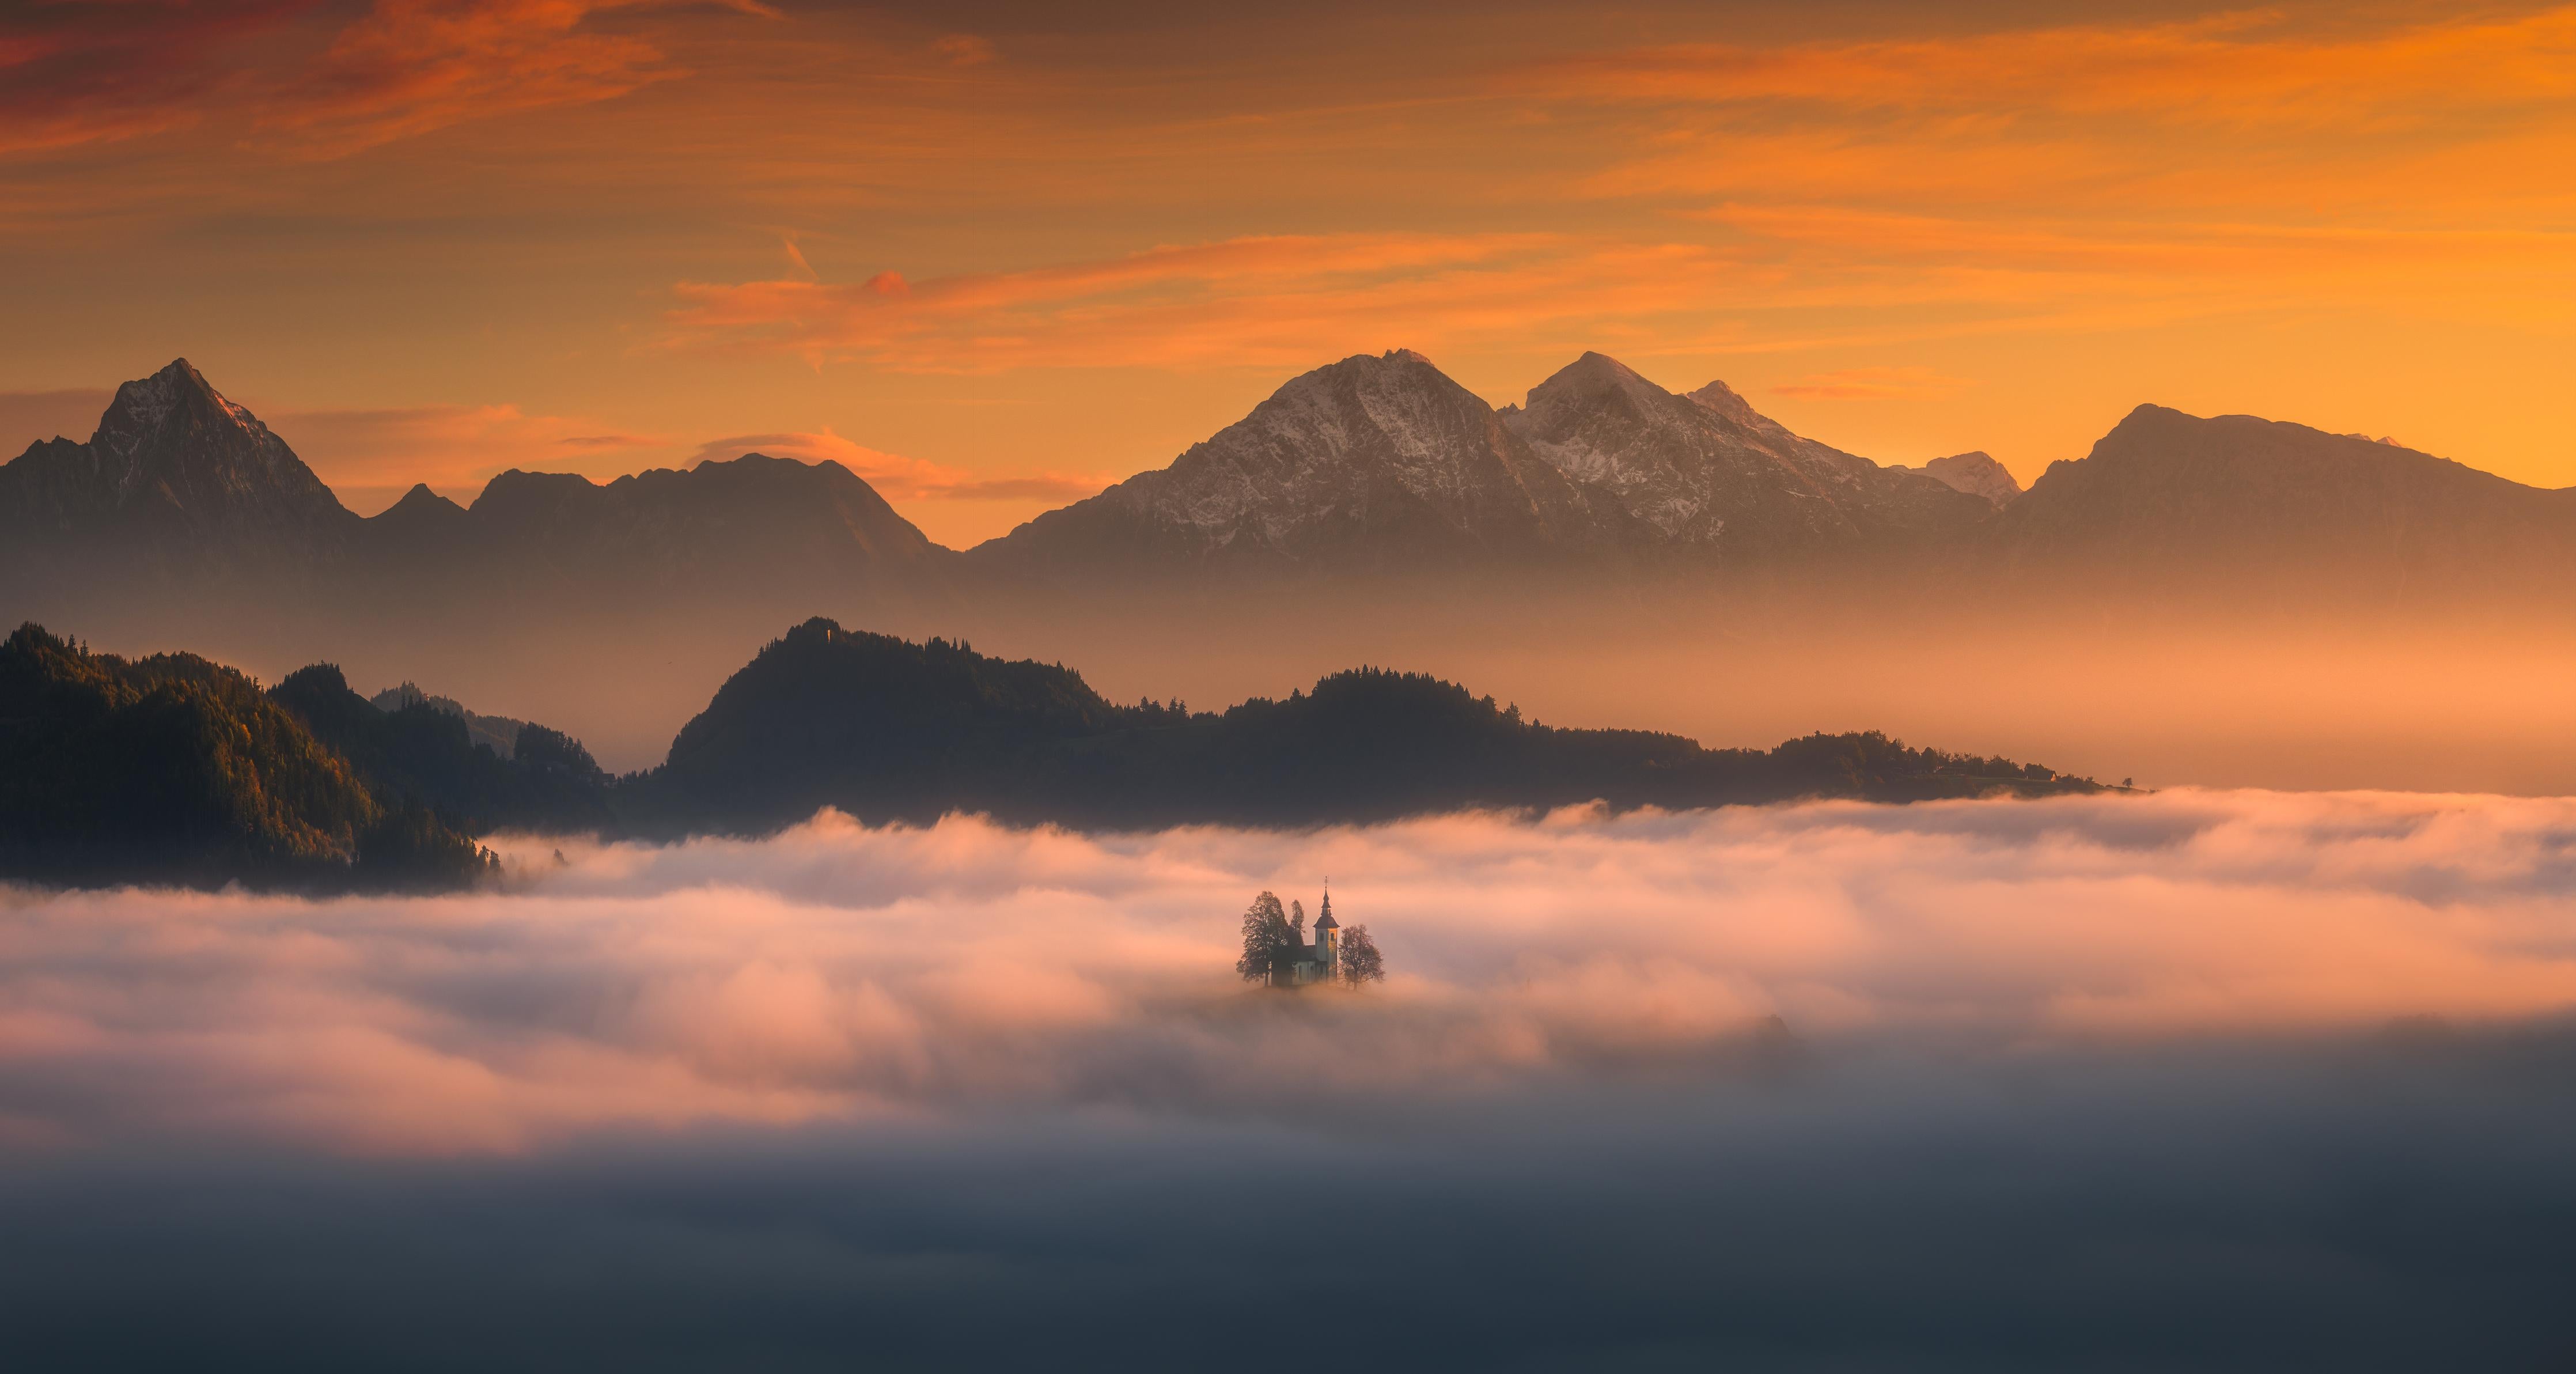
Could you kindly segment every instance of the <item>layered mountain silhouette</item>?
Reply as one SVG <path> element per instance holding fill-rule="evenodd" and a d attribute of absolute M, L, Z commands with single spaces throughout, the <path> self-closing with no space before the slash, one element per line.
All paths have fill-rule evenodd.
<path fill-rule="evenodd" d="M 523 723 L 507 753 L 472 737 L 464 708 L 442 709 L 413 690 L 386 711 L 354 691 L 334 664 L 305 666 L 266 690 L 240 671 L 185 652 L 131 659 L 96 653 L 28 623 L 0 642 L 0 877 L 85 886 L 136 881 L 313 888 L 456 888 L 496 877 L 496 861 L 470 838 L 502 830 L 661 836 L 771 832 L 832 807 L 869 821 L 929 821 L 957 811 L 1089 829 L 1348 823 L 1474 808 L 1540 808 L 1583 803 L 1684 808 L 1824 796 L 1890 800 L 2099 791 L 2095 784 L 2030 764 L 1908 747 L 1879 733 L 1814 734 L 1767 750 L 1706 748 L 1680 735 L 1630 730 L 1554 729 L 1434 676 L 1365 668 L 1333 674 L 1288 697 L 1195 714 L 1175 703 L 1112 704 L 1066 666 L 980 655 L 963 643 L 854 633 L 818 617 L 769 642 L 678 732 L 660 769 L 613 778 L 569 735 Z"/>
<path fill-rule="evenodd" d="M 288 444 L 182 360 L 119 389 L 89 442 L 46 439 L 0 469 L 0 566 L 18 586 L 85 577 L 101 564 L 225 584 L 237 576 L 360 596 L 401 588 L 450 595 L 588 590 L 619 596 L 718 596 L 826 583 L 914 581 L 952 553 L 933 545 L 848 468 L 749 454 L 680 471 L 654 470 L 600 484 L 578 475 L 507 471 L 493 478 L 469 508 L 418 485 L 390 509 L 364 520 L 346 509 Z"/>
<path fill-rule="evenodd" d="M 713 605 L 768 617 L 830 597 L 922 598 L 1145 583 L 1198 586 L 1281 577 L 1358 579 L 1517 569 L 1648 581 L 1748 572 L 1771 576 L 1875 570 L 2055 587 L 2104 578 L 2155 588 L 2265 581 L 2370 593 L 2559 585 L 2576 554 L 2576 492 L 2539 490 L 2392 444 L 2242 416 L 2207 419 L 2141 406 L 2081 459 L 2055 463 L 2025 492 L 1983 452 L 1889 467 L 1791 433 L 1718 381 L 1680 395 L 1590 352 L 1498 411 L 1411 351 L 1351 357 L 1292 379 L 1245 417 L 1172 461 L 962 553 L 936 546 L 848 468 L 751 455 L 598 482 L 576 475 L 504 471 L 463 507 L 421 486 L 370 520 L 348 513 L 284 441 L 181 361 L 121 388 L 89 441 L 40 441 L 0 470 L 0 572 L 11 590 L 82 578 L 101 563 L 197 585 L 227 574 L 284 576 L 290 586 L 389 608 L 434 601 Z"/>
<path fill-rule="evenodd" d="M 429 578 L 480 589 L 584 589 L 622 596 L 717 596 L 795 587 L 919 582 L 955 555 L 932 544 L 863 480 L 835 461 L 812 464 L 753 453 L 684 470 L 659 469 L 600 484 L 578 475 L 506 471 L 491 479 L 471 505 L 462 507 L 420 485 L 362 526 L 356 561 L 368 571 L 409 579 Z"/>
<path fill-rule="evenodd" d="M 1959 491 L 1980 497 L 1996 508 L 2008 504 L 2023 493 L 2023 487 L 2002 464 L 1982 450 L 1931 459 L 1919 468 L 1906 468 L 1901 470 L 1921 472 Z"/>

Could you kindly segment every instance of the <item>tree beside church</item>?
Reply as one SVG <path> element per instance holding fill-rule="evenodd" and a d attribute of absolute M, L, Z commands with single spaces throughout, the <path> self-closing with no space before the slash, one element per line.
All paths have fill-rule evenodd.
<path fill-rule="evenodd" d="M 1334 915 L 1328 887 L 1309 938 L 1302 902 L 1282 903 L 1276 895 L 1265 890 L 1256 897 L 1242 918 L 1242 954 L 1235 967 L 1243 979 L 1276 988 L 1293 988 L 1340 981 L 1350 986 L 1383 979 L 1383 962 L 1364 925 L 1343 929 Z"/>

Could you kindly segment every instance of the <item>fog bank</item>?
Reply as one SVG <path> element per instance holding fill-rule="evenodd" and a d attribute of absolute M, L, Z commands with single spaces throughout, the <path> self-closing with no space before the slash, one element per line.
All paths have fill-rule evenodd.
<path fill-rule="evenodd" d="M 599 1129 L 920 1119 L 958 1111 L 1069 1105 L 1184 1117 L 1353 1112 L 1440 1095 L 1537 1091 L 1559 1078 L 1727 1059 L 1789 1036 L 1818 1053 L 1875 1043 L 1948 1044 L 1960 1055 L 2126 1040 L 2365 1030 L 2411 1016 L 2471 1025 L 2553 1016 L 2576 1003 L 2576 800 L 2176 791 L 2145 797 L 1879 807 L 1842 803 L 1669 815 L 1457 816 L 1303 834 L 1204 829 L 1102 839 L 952 817 L 931 828 L 868 829 L 830 812 L 773 840 L 653 846 L 505 839 L 511 885 L 500 895 L 329 901 L 142 891 L 10 896 L 0 935 L 0 1131 L 29 1146 L 208 1134 L 370 1154 L 523 1152 Z M 1331 875 L 1344 921 L 1370 924 L 1396 972 L 1383 988 L 1282 1000 L 1245 990 L 1231 974 L 1236 913 L 1263 887 L 1313 903 Z"/>
<path fill-rule="evenodd" d="M 254 1362 L 268 1369 L 1191 1367 L 1952 1369 L 2554 1368 L 2576 1345 L 2560 1296 L 2575 1277 L 2576 799 L 2173 792 L 2148 797 L 1877 807 L 1840 804 L 1673 815 L 1466 816 L 1293 835 L 1208 829 L 1103 840 L 961 820 L 875 831 L 829 815 L 771 841 L 653 848 L 511 841 L 509 891 L 476 897 L 315 902 L 234 894 L 8 892 L 0 908 L 0 1308 L 22 1369 Z M 1247 992 L 1230 975 L 1235 916 L 1257 887 L 1312 900 L 1329 872 L 1338 916 L 1371 926 L 1395 975 L 1361 994 Z"/>

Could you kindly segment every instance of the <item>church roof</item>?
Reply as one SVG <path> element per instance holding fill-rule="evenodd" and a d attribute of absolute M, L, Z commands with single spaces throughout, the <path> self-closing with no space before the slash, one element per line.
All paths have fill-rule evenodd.
<path fill-rule="evenodd" d="M 1331 914 L 1329 910 L 1325 910 L 1315 922 L 1314 929 L 1319 930 L 1338 928 L 1339 924 Z"/>

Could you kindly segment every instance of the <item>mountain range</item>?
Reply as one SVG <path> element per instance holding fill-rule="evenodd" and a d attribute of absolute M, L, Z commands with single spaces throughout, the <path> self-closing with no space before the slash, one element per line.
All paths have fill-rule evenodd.
<path fill-rule="evenodd" d="M 182 360 L 119 389 L 90 440 L 45 439 L 0 469 L 1 574 L 24 587 L 89 576 L 101 562 L 168 580 L 265 573 L 349 592 L 762 600 L 820 586 L 886 597 L 966 596 L 997 587 L 1332 578 L 1518 570 L 1651 581 L 1735 573 L 1960 572 L 2001 584 L 2092 576 L 2179 587 L 2249 577 L 2398 591 L 2561 578 L 2576 550 L 2576 492 L 2536 489 L 2396 445 L 2244 416 L 2203 418 L 2141 405 L 2081 458 L 2054 463 L 2025 493 L 1990 456 L 1968 452 L 1914 467 L 1883 465 L 1791 433 L 1720 382 L 1676 395 L 1601 353 L 1587 353 L 1498 411 L 1408 350 L 1347 358 L 1290 380 L 1248 415 L 1173 460 L 963 552 L 935 545 L 847 467 L 751 455 L 598 482 L 577 475 L 504 471 L 462 507 L 422 486 L 371 519 L 349 513 L 281 438 Z"/>

